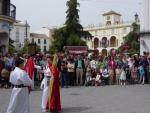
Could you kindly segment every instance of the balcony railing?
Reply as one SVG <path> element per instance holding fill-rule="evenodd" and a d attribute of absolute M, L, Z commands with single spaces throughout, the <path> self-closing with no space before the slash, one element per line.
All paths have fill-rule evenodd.
<path fill-rule="evenodd" d="M 12 17 L 10 18 L 16 19 L 16 6 L 12 4 L 8 5 L 8 7 L 3 7 L 0 11 L 0 15 L 5 16 Z"/>
<path fill-rule="evenodd" d="M 16 19 L 16 6 L 12 4 L 10 4 L 10 15 L 8 15 L 14 19 Z"/>

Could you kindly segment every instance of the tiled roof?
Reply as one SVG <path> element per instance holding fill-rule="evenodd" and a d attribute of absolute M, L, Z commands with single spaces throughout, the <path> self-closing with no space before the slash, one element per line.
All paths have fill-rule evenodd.
<path fill-rule="evenodd" d="M 46 39 L 49 38 L 46 34 L 42 34 L 34 33 L 30 33 L 30 36 L 34 38 L 42 38 Z"/>
<path fill-rule="evenodd" d="M 104 13 L 103 16 L 109 15 L 113 14 L 121 16 L 121 14 L 116 12 L 112 10 L 111 11 Z"/>

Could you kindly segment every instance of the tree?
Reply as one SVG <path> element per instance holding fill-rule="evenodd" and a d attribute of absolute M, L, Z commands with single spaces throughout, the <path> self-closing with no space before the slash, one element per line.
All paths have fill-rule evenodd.
<path fill-rule="evenodd" d="M 124 42 L 123 46 L 125 44 L 129 46 L 128 52 L 132 54 L 137 53 L 139 53 L 140 49 L 139 34 L 140 29 L 140 25 L 136 23 L 133 23 L 132 26 L 132 31 L 128 33 L 128 36 L 127 34 L 124 38 L 123 36 Z"/>
<path fill-rule="evenodd" d="M 27 42 L 25 42 L 24 46 L 20 49 L 19 53 L 22 54 L 28 54 L 28 50 L 31 49 L 29 47 L 29 43 Z M 36 47 L 34 48 L 36 48 L 35 53 L 42 51 L 41 50 L 39 45 L 35 44 Z"/>
<path fill-rule="evenodd" d="M 55 52 L 62 51 L 64 46 L 84 46 L 87 44 L 81 39 L 83 38 L 87 38 L 92 37 L 90 33 L 86 31 L 83 31 L 83 28 L 79 21 L 79 13 L 78 15 L 79 11 L 78 6 L 80 6 L 80 4 L 76 1 L 78 0 L 68 0 L 66 4 L 68 8 L 66 12 L 66 14 L 67 14 L 65 23 L 64 27 L 62 27 L 58 29 L 55 30 L 53 38 L 54 38 L 54 39 L 51 46 L 50 47 L 50 52 Z"/>
<path fill-rule="evenodd" d="M 23 47 L 20 49 L 19 53 L 22 54 L 27 54 L 28 50 L 28 43 L 25 43 Z"/>
<path fill-rule="evenodd" d="M 15 51 L 14 47 L 15 48 L 13 44 L 14 43 L 14 39 L 13 41 L 10 37 L 9 39 L 8 52 L 8 53 L 13 54 Z"/>

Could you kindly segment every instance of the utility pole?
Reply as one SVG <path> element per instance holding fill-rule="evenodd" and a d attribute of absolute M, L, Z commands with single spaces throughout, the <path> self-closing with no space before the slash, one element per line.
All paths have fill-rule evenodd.
<path fill-rule="evenodd" d="M 29 42 L 28 35 L 28 24 L 26 19 L 25 26 L 25 42 L 28 43 Z"/>

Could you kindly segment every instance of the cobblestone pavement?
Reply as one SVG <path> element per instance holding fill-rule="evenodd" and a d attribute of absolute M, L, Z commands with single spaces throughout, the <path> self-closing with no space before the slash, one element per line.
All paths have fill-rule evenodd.
<path fill-rule="evenodd" d="M 65 88 L 61 89 L 61 97 L 62 109 L 62 113 L 150 113 L 150 85 L 134 85 L 132 86 L 113 86 L 93 87 L 83 87 Z M 35 91 L 33 91 L 30 96 L 31 102 L 31 113 L 41 113 L 40 105 L 41 101 L 41 96 L 42 92 L 39 90 Z M 0 113 L 5 113 L 6 110 L 8 105 L 11 92 L 11 89 L 0 89 Z"/>

